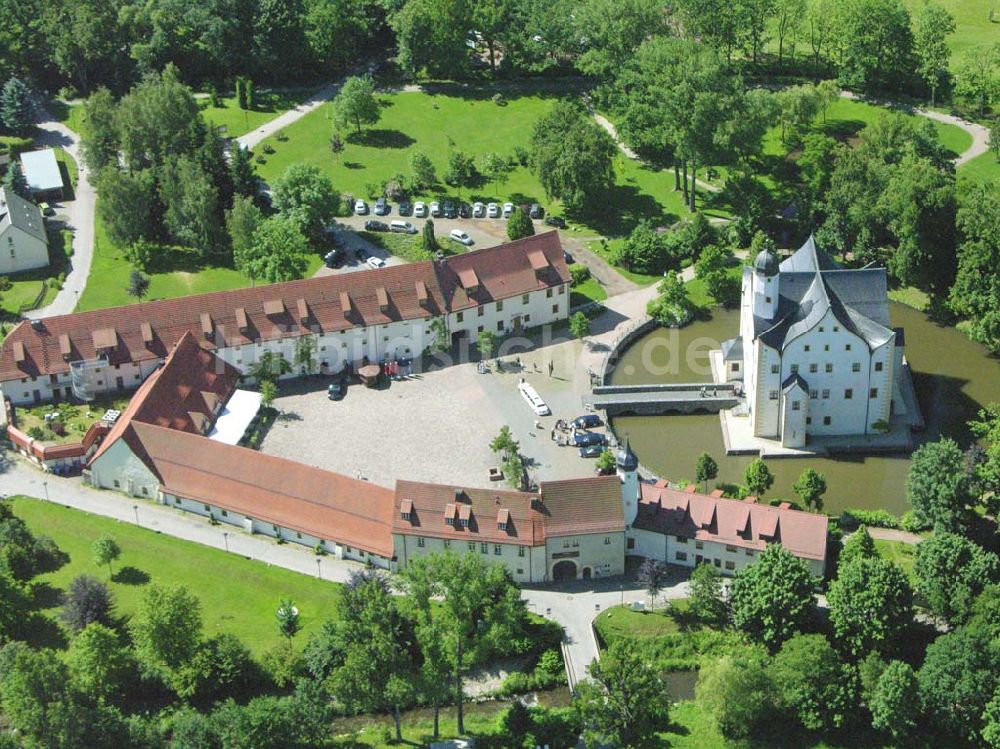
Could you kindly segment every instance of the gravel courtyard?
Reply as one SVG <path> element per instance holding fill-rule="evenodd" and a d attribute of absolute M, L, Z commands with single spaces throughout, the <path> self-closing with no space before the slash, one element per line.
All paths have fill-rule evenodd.
<path fill-rule="evenodd" d="M 504 373 L 479 374 L 475 363 L 456 365 L 420 374 L 382 389 L 370 389 L 351 383 L 343 401 L 328 401 L 325 380 L 284 384 L 275 405 L 281 413 L 262 444 L 261 451 L 392 487 L 397 478 L 469 486 L 507 486 L 488 481 L 488 469 L 499 464 L 488 444 L 504 424 L 508 424 L 521 445 L 532 481 L 591 476 L 595 461 L 581 458 L 574 448 L 560 447 L 549 436 L 557 418 L 569 420 L 583 412 L 579 395 L 572 389 L 571 374 L 581 345 L 574 341 L 520 354 L 523 369 L 518 371 L 514 356 L 505 357 Z M 521 376 L 534 385 L 554 415 L 537 419 L 543 428 L 535 428 L 535 417 L 516 389 Z M 549 358 L 554 361 L 554 377 L 547 376 Z"/>

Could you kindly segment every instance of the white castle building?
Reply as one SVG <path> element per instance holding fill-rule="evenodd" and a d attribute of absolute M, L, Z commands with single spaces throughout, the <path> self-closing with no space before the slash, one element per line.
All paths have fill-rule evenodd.
<path fill-rule="evenodd" d="M 843 269 L 809 239 L 799 250 L 780 263 L 775 253 L 764 250 L 742 274 L 740 336 L 722 344 L 727 379 L 742 381 L 754 437 L 777 440 L 785 447 L 803 447 L 810 436 L 864 435 L 881 431 L 901 404 L 900 383 L 903 371 L 903 330 L 890 328 L 886 272 L 884 268 Z"/>

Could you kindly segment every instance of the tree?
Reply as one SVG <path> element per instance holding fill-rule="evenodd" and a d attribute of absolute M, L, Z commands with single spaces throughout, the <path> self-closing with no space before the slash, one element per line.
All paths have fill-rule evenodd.
<path fill-rule="evenodd" d="M 696 463 L 695 480 L 703 484 L 704 493 L 708 493 L 708 482 L 718 477 L 718 464 L 710 454 L 703 453 L 698 456 Z"/>
<path fill-rule="evenodd" d="M 587 747 L 613 746 L 630 747 L 639 746 L 667 727 L 669 721 L 668 701 L 663 699 L 667 686 L 658 669 L 625 640 L 614 641 L 600 660 L 596 660 L 586 669 L 593 682 L 584 680 L 579 683 L 574 704 L 584 726 L 584 739 Z"/>
<path fill-rule="evenodd" d="M 626 239 L 612 255 L 612 262 L 627 270 L 651 275 L 663 273 L 669 268 L 675 268 L 680 259 L 671 256 L 666 239 L 651 222 L 643 220 L 639 222 Z"/>
<path fill-rule="evenodd" d="M 658 296 L 654 299 L 647 303 L 647 314 L 654 318 L 663 325 L 671 327 L 679 327 L 689 322 L 693 315 L 684 284 L 676 273 L 666 273 L 657 288 Z"/>
<path fill-rule="evenodd" d="M 283 216 L 293 221 L 305 236 L 316 242 L 321 240 L 326 228 L 333 219 L 340 205 L 340 197 L 329 178 L 322 174 L 317 166 L 295 163 L 288 167 L 282 176 L 274 184 L 272 201 L 274 209 Z"/>
<path fill-rule="evenodd" d="M 134 667 L 128 650 L 123 647 L 117 634 L 106 626 L 96 622 L 88 625 L 76 635 L 71 644 L 66 659 L 72 684 L 82 692 L 104 702 L 111 702 L 117 696 L 122 694 L 125 682 Z"/>
<path fill-rule="evenodd" d="M 5 190 L 27 200 L 31 200 L 31 195 L 27 180 L 24 175 L 19 161 L 13 160 L 9 165 L 3 181 L 3 186 Z"/>
<path fill-rule="evenodd" d="M 477 335 L 476 346 L 481 358 L 486 359 L 493 355 L 496 347 L 496 339 L 495 335 L 492 331 L 484 330 Z"/>
<path fill-rule="evenodd" d="M 868 707 L 872 714 L 872 727 L 886 732 L 897 742 L 901 744 L 914 735 L 922 717 L 918 681 L 912 667 L 905 662 L 894 660 L 889 663 L 878 680 L 872 695 L 868 698 Z"/>
<path fill-rule="evenodd" d="M 777 64 L 780 69 L 784 58 L 785 44 L 788 40 L 794 41 L 799 35 L 801 28 L 806 17 L 807 5 L 807 0 L 778 0 L 774 3 L 775 17 L 775 30 L 778 40 L 778 57 Z"/>
<path fill-rule="evenodd" d="M 841 562 L 836 579 L 831 583 L 827 592 L 829 615 L 838 644 L 855 658 L 860 658 L 872 650 L 887 654 L 897 647 L 912 620 L 912 591 L 905 573 L 896 565 L 879 557 L 858 556 L 845 563 Z"/>
<path fill-rule="evenodd" d="M 330 139 L 329 143 L 330 151 L 339 158 L 340 158 L 346 148 L 346 146 L 339 132 L 334 132 Z"/>
<path fill-rule="evenodd" d="M 744 478 L 749 493 L 760 498 L 768 490 L 770 489 L 774 481 L 774 476 L 762 458 L 756 458 L 746 468 L 744 474 Z"/>
<path fill-rule="evenodd" d="M 31 90 L 18 76 L 11 76 L 0 91 L 0 124 L 6 129 L 16 134 L 26 134 L 34 124 L 34 109 Z"/>
<path fill-rule="evenodd" d="M 278 388 L 274 381 L 266 379 L 260 381 L 259 390 L 260 388 L 261 404 L 264 408 L 271 408 L 275 399 L 278 394 Z"/>
<path fill-rule="evenodd" d="M 331 673 L 329 682 L 334 694 L 351 709 L 366 712 L 393 712 L 397 742 L 402 741 L 400 722 L 400 708 L 408 697 L 409 660 L 408 656 L 409 636 L 386 579 L 380 573 L 354 573 L 355 579 L 344 591 L 339 607 L 343 648 L 343 663 Z"/>
<path fill-rule="evenodd" d="M 605 79 L 610 78 L 630 60 L 635 51 L 647 37 L 667 32 L 661 7 L 653 0 L 587 0 L 574 7 L 575 29 L 579 38 L 584 40 L 584 49 L 576 63 L 578 69 L 583 73 Z"/>
<path fill-rule="evenodd" d="M 998 689 L 991 700 L 987 705 L 983 717 L 984 725 L 981 736 L 985 746 L 989 749 L 996 749 L 1000 748 L 1000 689 Z"/>
<path fill-rule="evenodd" d="M 809 623 L 815 611 L 814 593 L 816 584 L 805 563 L 778 544 L 771 544 L 762 552 L 755 563 L 737 571 L 730 589 L 730 605 L 734 625 L 774 650 L 797 632 L 801 632 Z"/>
<path fill-rule="evenodd" d="M 691 612 L 701 621 L 712 626 L 722 625 L 728 617 L 728 611 L 723 595 L 723 589 L 721 573 L 711 563 L 703 563 L 696 566 L 690 577 L 688 585 L 688 598 Z"/>
<path fill-rule="evenodd" d="M 435 253 L 440 249 L 435 234 L 435 227 L 432 219 L 427 219 L 422 230 L 421 245 L 423 250 L 428 253 Z"/>
<path fill-rule="evenodd" d="M 970 616 L 974 599 L 987 586 L 1000 580 L 1000 561 L 996 555 L 987 551 L 972 541 L 956 534 L 936 532 L 933 536 L 917 545 L 914 567 L 914 575 L 917 589 L 926 600 L 932 612 L 951 623 L 961 623 Z"/>
<path fill-rule="evenodd" d="M 519 208 L 515 208 L 507 224 L 507 235 L 511 241 L 534 235 L 535 231 L 533 223 L 527 212 Z"/>
<path fill-rule="evenodd" d="M 338 130 L 353 125 L 359 135 L 362 130 L 362 125 L 375 125 L 381 117 L 381 108 L 375 94 L 374 80 L 369 76 L 349 76 L 343 83 L 339 92 L 331 104 L 333 120 Z"/>
<path fill-rule="evenodd" d="M 909 11 L 899 0 L 866 0 L 858 3 L 837 6 L 840 10 L 835 19 L 836 37 L 841 58 L 839 77 L 845 85 L 872 91 L 889 88 L 902 82 L 910 75 L 913 44 Z"/>
<path fill-rule="evenodd" d="M 274 382 L 283 375 L 291 371 L 291 365 L 280 352 L 264 351 L 255 362 L 248 366 L 247 375 L 260 383 L 267 381 Z"/>
<path fill-rule="evenodd" d="M 112 563 L 120 557 L 121 553 L 121 549 L 116 540 L 111 535 L 105 534 L 96 540 L 93 544 L 92 549 L 94 557 L 94 563 L 100 566 L 107 565 L 109 570 L 109 578 L 112 577 Z"/>
<path fill-rule="evenodd" d="M 158 199 L 155 176 L 151 170 L 130 173 L 108 168 L 99 174 L 96 183 L 97 190 L 101 197 L 97 209 L 110 239 L 119 246 L 129 246 L 141 239 L 149 239 L 157 233 L 158 226 L 155 214 Z"/>
<path fill-rule="evenodd" d="M 780 704 L 797 718 L 800 724 L 808 730 L 828 730 L 841 727 L 848 719 L 853 708 L 854 701 L 844 669 L 835 652 L 822 634 L 799 634 L 788 640 L 776 655 L 771 666 L 771 675 L 780 693 Z"/>
<path fill-rule="evenodd" d="M 578 107 L 566 101 L 558 101 L 548 113 L 537 120 L 532 132 L 531 159 L 534 169 L 548 197 L 561 200 L 568 210 L 592 215 L 603 211 L 606 206 L 605 200 L 614 182 L 613 160 L 616 153 L 616 147 L 610 136 Z"/>
<path fill-rule="evenodd" d="M 235 259 L 237 255 L 243 256 L 252 248 L 254 235 L 263 220 L 263 214 L 251 197 L 237 193 L 233 201 L 233 207 L 226 212 L 226 226 Z"/>
<path fill-rule="evenodd" d="M 756 739 L 767 732 L 770 722 L 775 715 L 779 697 L 778 688 L 768 670 L 768 656 L 758 645 L 739 650 L 716 659 L 708 659 L 699 670 L 696 688 L 696 700 L 706 707 L 723 737 L 731 741 Z"/>
<path fill-rule="evenodd" d="M 409 164 L 411 172 L 411 177 L 414 189 L 418 190 L 433 186 L 437 181 L 436 171 L 433 163 L 422 151 L 413 151 L 409 158 Z"/>
<path fill-rule="evenodd" d="M 519 443 L 513 438 L 509 425 L 503 425 L 496 437 L 490 443 L 490 448 L 492 452 L 505 455 L 519 452 Z"/>
<path fill-rule="evenodd" d="M 668 578 L 669 573 L 666 565 L 658 560 L 651 558 L 646 558 L 640 568 L 637 579 L 644 587 L 650 599 L 650 608 L 654 607 L 656 599 Z"/>
<path fill-rule="evenodd" d="M 437 628 L 446 644 L 454 682 L 454 692 L 458 710 L 457 730 L 460 734 L 465 732 L 463 679 L 471 655 L 495 652 L 501 648 L 506 652 L 512 640 L 522 634 L 526 615 L 524 602 L 506 567 L 498 564 L 487 565 L 478 553 L 458 555 L 447 553 L 431 555 L 413 560 L 402 573 L 402 583 L 408 602 L 413 608 L 418 626 L 432 625 Z M 432 605 L 433 598 L 443 599 Z"/>
<path fill-rule="evenodd" d="M 142 298 L 148 293 L 150 283 L 150 279 L 138 270 L 134 268 L 130 273 L 130 277 L 129 284 L 126 290 L 129 295 L 136 298 L 141 302 Z"/>
<path fill-rule="evenodd" d="M 258 179 L 249 150 L 236 142 L 231 151 L 231 156 L 229 164 L 229 174 L 235 195 L 253 198 L 258 194 Z"/>
<path fill-rule="evenodd" d="M 822 495 L 827 491 L 827 484 L 824 476 L 811 468 L 807 468 L 793 485 L 793 489 L 803 502 L 806 507 L 813 508 L 817 511 L 821 511 L 823 506 Z"/>
<path fill-rule="evenodd" d="M 276 620 L 279 633 L 289 641 L 300 631 L 300 624 L 299 613 L 292 600 L 284 597 L 281 601 L 276 613 Z"/>
<path fill-rule="evenodd" d="M 595 468 L 598 473 L 602 475 L 609 475 L 615 472 L 617 465 L 617 459 L 613 451 L 606 449 L 597 457 Z"/>
<path fill-rule="evenodd" d="M 248 247 L 241 249 L 234 248 L 234 260 L 237 270 L 255 280 L 271 283 L 293 280 L 302 277 L 307 267 L 306 256 L 309 250 L 308 241 L 301 231 L 298 222 L 280 215 L 263 220 L 254 232 L 251 243 Z"/>
<path fill-rule="evenodd" d="M 452 79 L 465 77 L 468 70 L 468 50 L 465 45 L 467 30 L 472 28 L 471 6 L 463 3 L 454 3 L 447 0 L 410 0 L 389 17 L 389 24 L 395 33 L 398 54 L 396 59 L 401 68 L 412 75 L 422 72 L 432 78 Z"/>
<path fill-rule="evenodd" d="M 581 340 L 590 334 L 590 322 L 585 313 L 580 311 L 571 316 L 569 320 L 569 325 L 570 333 L 576 338 Z"/>
<path fill-rule="evenodd" d="M 470 185 L 476 177 L 476 169 L 472 157 L 458 150 L 453 150 L 449 153 L 448 162 L 448 166 L 443 178 L 446 184 L 459 188 Z"/>
<path fill-rule="evenodd" d="M 729 307 L 736 307 L 739 302 L 741 286 L 741 280 L 729 272 L 728 268 L 732 255 L 730 251 L 717 245 L 707 245 L 701 251 L 695 266 L 696 278 L 704 281 L 710 295 L 719 304 Z M 703 218 L 703 214 L 698 213 L 696 219 Z"/>
<path fill-rule="evenodd" d="M 67 668 L 52 649 L 37 650 L 25 647 L 17 649 L 7 665 L 6 672 L 0 680 L 0 696 L 10 726 L 36 740 L 36 746 L 61 748 L 82 745 L 71 741 L 63 742 L 67 737 L 63 733 L 65 721 L 84 717 L 79 715 L 66 715 L 69 711 L 67 688 L 69 680 Z M 71 739 L 80 740 L 83 729 L 81 725 Z"/>
<path fill-rule="evenodd" d="M 302 335 L 295 340 L 295 347 L 293 361 L 294 366 L 300 367 L 303 374 L 312 372 L 315 368 L 316 364 L 315 355 L 317 347 L 316 338 L 311 335 Z"/>
<path fill-rule="evenodd" d="M 31 599 L 24 587 L 6 569 L 0 569 L 0 644 L 4 643 L 16 633 L 23 624 L 24 618 L 30 609 Z"/>
<path fill-rule="evenodd" d="M 948 437 L 938 441 L 924 444 L 914 452 L 907 482 L 907 497 L 914 512 L 920 520 L 933 524 L 936 530 L 948 532 L 960 532 L 967 526 L 969 519 L 969 507 L 973 502 L 968 473 L 965 469 L 964 454 L 955 441 Z"/>
<path fill-rule="evenodd" d="M 962 59 L 956 72 L 955 90 L 959 95 L 976 104 L 979 115 L 983 116 L 986 106 L 995 96 L 1000 87 L 1000 45 L 993 45 L 992 47 L 984 46 L 975 47 L 968 51 Z"/>
<path fill-rule="evenodd" d="M 94 623 L 111 626 L 113 622 L 114 601 L 111 592 L 105 583 L 89 575 L 79 575 L 70 582 L 60 618 L 75 633 Z"/>
<path fill-rule="evenodd" d="M 1000 272 L 996 272 L 1000 265 L 1000 199 L 992 183 L 981 181 L 968 184 L 961 198 L 956 222 L 962 239 L 958 249 L 958 268 L 954 284 L 951 289 L 948 305 L 955 313 L 966 317 L 970 336 L 994 351 L 1000 351 Z M 991 141 L 1000 149 L 1000 133 Z"/>
<path fill-rule="evenodd" d="M 851 534 L 843 546 L 838 559 L 838 566 L 843 567 L 855 559 L 861 558 L 866 559 L 872 559 L 880 557 L 866 526 L 861 525 L 855 533 Z"/>
<path fill-rule="evenodd" d="M 178 70 L 172 65 L 167 65 L 161 73 L 148 75 L 118 102 L 115 120 L 117 126 L 120 149 L 126 167 L 131 172 L 162 165 L 168 158 L 192 153 L 203 140 L 205 125 L 202 119 L 199 106 L 191 90 L 181 82 Z"/>
<path fill-rule="evenodd" d="M 201 603 L 184 586 L 162 586 L 154 583 L 147 587 L 129 624 L 137 656 L 144 666 L 154 672 L 165 670 L 170 674 L 174 674 L 190 662 L 198 651 L 202 637 Z"/>
<path fill-rule="evenodd" d="M 800 85 L 782 89 L 776 95 L 776 101 L 781 129 L 782 142 L 787 146 L 799 145 L 806 131 L 811 125 L 820 109 L 820 98 L 816 86 L 810 85 Z"/>
<path fill-rule="evenodd" d="M 950 52 L 946 38 L 955 31 L 955 22 L 953 16 L 945 9 L 936 3 L 926 2 L 917 14 L 914 32 L 914 49 L 918 63 L 916 72 L 931 91 L 931 107 L 935 104 L 937 89 L 947 77 Z"/>
<path fill-rule="evenodd" d="M 494 152 L 487 152 L 480 157 L 479 170 L 495 188 L 498 183 L 505 180 L 512 170 L 509 160 Z"/>

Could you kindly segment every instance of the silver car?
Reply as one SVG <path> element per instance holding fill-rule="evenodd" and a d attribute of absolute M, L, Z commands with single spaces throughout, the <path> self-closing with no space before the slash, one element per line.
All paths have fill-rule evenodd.
<path fill-rule="evenodd" d="M 487 206 L 487 216 L 490 218 L 498 218 L 500 214 L 500 209 L 497 203 L 489 203 Z"/>
<path fill-rule="evenodd" d="M 366 215 L 368 212 L 368 206 L 366 202 L 361 199 L 355 200 L 354 209 L 355 214 L 360 215 Z"/>
<path fill-rule="evenodd" d="M 481 202 L 475 202 L 473 206 L 472 212 L 473 218 L 483 218 L 486 214 L 486 209 L 485 205 Z"/>
<path fill-rule="evenodd" d="M 514 204 L 511 202 L 506 202 L 503 206 L 502 214 L 504 218 L 510 218 L 514 210 Z"/>
<path fill-rule="evenodd" d="M 428 209 L 425 203 L 421 201 L 417 201 L 414 205 L 413 210 L 413 215 L 416 217 L 423 218 L 427 217 L 428 213 Z"/>

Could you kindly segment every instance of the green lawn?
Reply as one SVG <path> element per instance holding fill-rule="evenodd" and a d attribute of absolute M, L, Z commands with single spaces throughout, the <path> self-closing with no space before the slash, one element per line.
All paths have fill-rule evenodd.
<path fill-rule="evenodd" d="M 616 249 L 625 241 L 624 236 L 607 240 L 596 239 L 585 242 L 588 248 L 613 266 L 612 258 Z M 659 281 L 663 277 L 656 275 L 650 275 L 629 271 L 619 267 L 615 267 L 616 271 L 626 279 L 641 286 L 645 286 Z"/>
<path fill-rule="evenodd" d="M 907 305 L 921 311 L 925 310 L 930 302 L 930 298 L 928 294 L 914 287 L 903 287 L 889 290 L 889 298 L 894 301 Z"/>
<path fill-rule="evenodd" d="M 965 178 L 977 180 L 987 180 L 1000 181 L 1000 161 L 995 154 L 991 152 L 987 152 L 965 163 L 958 168 L 958 174 L 960 178 Z"/>
<path fill-rule="evenodd" d="M 236 96 L 221 98 L 221 107 L 212 107 L 209 98 L 199 98 L 199 105 L 205 120 L 220 128 L 225 128 L 223 135 L 230 137 L 237 137 L 257 128 L 307 99 L 317 89 L 314 87 L 296 87 L 285 89 L 256 91 L 256 107 L 250 111 L 238 109 Z"/>
<path fill-rule="evenodd" d="M 248 287 L 250 280 L 231 267 L 205 266 L 196 255 L 178 252 L 172 267 L 164 272 L 149 273 L 151 282 L 148 295 L 144 300 L 162 299 Z M 118 306 L 135 303 L 135 299 L 127 294 L 131 266 L 121 250 L 107 238 L 102 222 L 99 217 L 95 223 L 95 247 L 90 279 L 76 309 L 82 311 Z M 306 277 L 312 275 L 323 263 L 319 254 L 309 254 Z"/>
<path fill-rule="evenodd" d="M 113 567 L 137 582 L 114 582 L 111 586 L 117 601 L 117 614 L 127 616 L 135 610 L 145 585 L 144 579 L 161 584 L 184 584 L 201 602 L 206 635 L 224 632 L 236 635 L 258 656 L 282 641 L 275 624 L 274 612 L 281 597 L 291 597 L 301 613 L 303 630 L 296 639 L 300 646 L 324 620 L 335 616 L 340 586 L 215 549 L 166 536 L 153 531 L 38 500 L 19 497 L 14 500 L 14 512 L 24 519 L 34 532 L 52 537 L 70 559 L 60 570 L 37 577 L 35 582 L 63 590 L 76 575 L 86 573 L 107 581 L 108 569 L 93 564 L 91 546 L 96 539 L 107 532 L 115 537 L 122 549 L 122 556 Z M 54 619 L 58 614 L 58 606 L 51 606 L 43 612 Z M 108 494 L 113 501 L 129 502 L 126 498 Z"/>
<path fill-rule="evenodd" d="M 599 614 L 595 621 L 595 627 L 605 642 L 625 637 L 645 638 L 677 633 L 682 630 L 678 622 L 689 609 L 689 602 L 685 599 L 671 602 L 670 608 L 650 611 L 636 611 L 626 607 L 617 606 L 610 608 Z"/>
<path fill-rule="evenodd" d="M 956 31 L 946 39 L 952 52 L 953 64 L 968 50 L 977 46 L 994 44 L 1000 36 L 998 21 L 990 22 L 989 13 L 992 7 L 995 13 L 1000 12 L 1000 7 L 995 0 L 936 0 L 936 2 L 950 12 L 955 19 Z M 902 0 L 904 4 L 915 17 L 925 0 Z"/>
<path fill-rule="evenodd" d="M 900 541 L 895 541 L 876 539 L 874 542 L 876 549 L 882 557 L 898 565 L 912 580 L 915 561 L 916 545 Z"/>
<path fill-rule="evenodd" d="M 58 404 L 50 403 L 29 408 L 20 406 L 16 411 L 18 429 L 27 433 L 33 428 L 40 428 L 43 432 L 42 441 L 54 444 L 68 444 L 80 441 L 91 425 L 102 418 L 107 410 L 112 409 L 122 411 L 128 406 L 129 397 L 101 397 L 84 406 L 71 404 L 67 402 Z M 46 417 L 51 414 L 58 414 L 65 431 L 60 435 L 55 433 Z"/>
<path fill-rule="evenodd" d="M 591 302 L 600 302 L 607 298 L 607 293 L 601 285 L 595 278 L 592 277 L 580 284 L 571 287 L 571 305 L 573 307 Z"/>
<path fill-rule="evenodd" d="M 64 271 L 66 266 L 66 260 L 71 254 L 72 250 L 71 246 L 72 232 L 67 229 L 57 231 L 49 229 L 49 249 L 50 263 L 48 267 L 16 274 L 10 277 L 12 288 L 0 293 L 0 323 L 16 323 L 20 308 L 35 308 L 47 305 L 54 299 L 58 292 L 57 287 L 46 282 Z M 0 340 L 6 331 L 0 328 Z"/>

